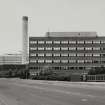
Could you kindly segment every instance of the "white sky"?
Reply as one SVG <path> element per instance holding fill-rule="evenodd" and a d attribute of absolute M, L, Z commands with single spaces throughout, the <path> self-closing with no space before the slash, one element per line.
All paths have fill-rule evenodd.
<path fill-rule="evenodd" d="M 29 35 L 34 36 L 44 36 L 45 34 L 48 30 L 51 31 L 96 31 L 100 36 L 104 35 L 105 37 L 105 0 L 0 0 L 0 54 L 6 53 L 17 52 L 22 50 L 22 19 L 21 21 L 22 16 L 26 16 L 25 15 L 29 17 Z"/>

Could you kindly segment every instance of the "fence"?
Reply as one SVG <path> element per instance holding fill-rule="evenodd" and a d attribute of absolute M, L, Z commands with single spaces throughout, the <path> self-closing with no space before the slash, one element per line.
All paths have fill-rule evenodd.
<path fill-rule="evenodd" d="M 87 81 L 94 81 L 92 82 L 97 81 L 105 81 L 105 75 L 87 75 Z"/>

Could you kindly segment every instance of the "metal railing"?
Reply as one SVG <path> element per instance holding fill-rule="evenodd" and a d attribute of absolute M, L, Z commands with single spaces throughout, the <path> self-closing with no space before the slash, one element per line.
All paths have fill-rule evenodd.
<path fill-rule="evenodd" d="M 87 75 L 87 81 L 94 81 L 92 82 L 97 81 L 105 81 L 105 74 L 103 75 L 99 74 L 101 75 Z"/>

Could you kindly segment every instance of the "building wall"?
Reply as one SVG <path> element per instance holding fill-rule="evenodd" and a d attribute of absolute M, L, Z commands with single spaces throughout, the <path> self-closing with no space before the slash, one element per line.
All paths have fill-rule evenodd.
<path fill-rule="evenodd" d="M 65 72 L 69 71 L 73 73 L 86 73 L 91 69 L 97 67 L 105 66 L 105 37 L 91 36 L 86 37 L 82 36 L 76 37 L 70 36 L 72 37 L 30 37 L 29 40 L 29 60 L 30 72 L 36 72 L 42 70 L 48 69 L 49 68 L 55 71 L 60 71 L 58 72 L 65 71 Z"/>
<path fill-rule="evenodd" d="M 22 55 L 18 54 L 11 54 L 9 55 L 8 54 L 0 56 L 0 65 L 4 65 L 13 64 L 11 65 L 16 64 L 22 64 Z"/>

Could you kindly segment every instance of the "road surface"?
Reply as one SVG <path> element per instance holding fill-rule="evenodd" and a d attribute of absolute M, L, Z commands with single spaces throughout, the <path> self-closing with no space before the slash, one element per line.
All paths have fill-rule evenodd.
<path fill-rule="evenodd" d="M 105 87 L 103 86 L 95 86 L 91 85 L 87 86 L 88 85 L 82 85 L 77 83 L 73 84 L 69 82 L 60 82 L 54 81 L 56 82 L 40 81 L 29 80 L 13 79 L 0 79 L 0 105 L 105 105 Z"/>

